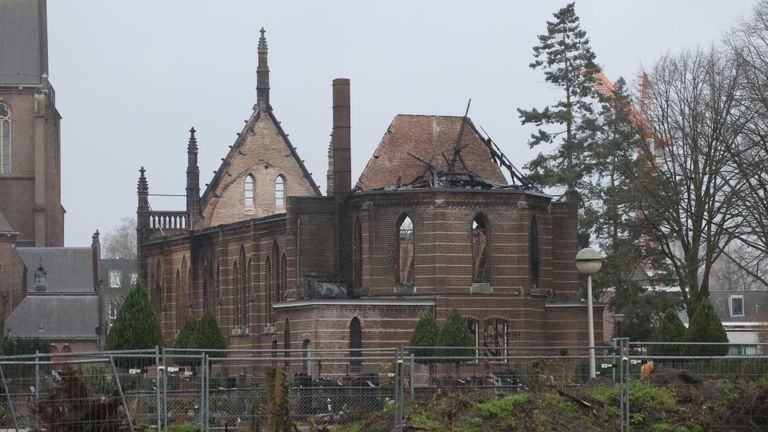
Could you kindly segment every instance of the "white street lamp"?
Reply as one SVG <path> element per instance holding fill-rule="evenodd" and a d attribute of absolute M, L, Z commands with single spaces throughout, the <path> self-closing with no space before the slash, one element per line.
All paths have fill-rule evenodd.
<path fill-rule="evenodd" d="M 579 272 L 587 275 L 588 326 L 589 352 L 590 378 L 596 378 L 596 368 L 595 353 L 593 307 L 591 275 L 597 273 L 600 269 L 602 265 L 602 258 L 598 252 L 590 248 L 584 248 L 577 253 L 576 258 L 576 266 Z"/>

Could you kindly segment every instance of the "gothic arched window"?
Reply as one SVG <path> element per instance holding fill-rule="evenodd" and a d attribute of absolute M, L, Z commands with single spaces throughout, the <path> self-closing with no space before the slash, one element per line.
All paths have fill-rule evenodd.
<path fill-rule="evenodd" d="M 243 322 L 247 327 L 250 323 L 250 314 L 249 316 L 250 300 L 251 294 L 253 289 L 251 285 L 252 281 L 252 262 L 249 257 L 248 261 L 245 274 L 245 280 L 243 292 L 244 305 L 243 306 Z"/>
<path fill-rule="evenodd" d="M 253 176 L 249 174 L 246 176 L 244 186 L 244 203 L 246 208 L 253 208 L 254 204 L 254 192 L 255 180 Z"/>
<path fill-rule="evenodd" d="M 488 267 L 488 225 L 485 219 L 482 215 L 477 215 L 472 222 L 472 254 L 473 260 L 472 265 L 473 283 L 484 283 L 489 282 L 490 273 Z"/>
<path fill-rule="evenodd" d="M 540 256 L 538 232 L 538 225 L 536 217 L 533 216 L 530 223 L 529 244 L 529 256 L 530 278 L 531 288 L 538 288 L 540 281 Z"/>
<path fill-rule="evenodd" d="M 414 227 L 410 216 L 404 215 L 401 221 L 398 225 L 397 240 L 397 257 L 396 264 L 397 268 L 396 281 L 398 286 L 405 287 L 414 287 Z"/>
<path fill-rule="evenodd" d="M 183 327 L 183 316 L 181 302 L 181 284 L 182 286 L 181 273 L 177 269 L 175 277 L 175 286 L 170 290 L 168 294 L 171 299 L 166 299 L 166 304 L 170 304 L 175 311 L 176 323 L 176 329 L 179 330 Z"/>
<path fill-rule="evenodd" d="M 231 324 L 233 328 L 239 326 L 240 314 L 240 309 L 241 305 L 239 300 L 240 284 L 239 269 L 238 262 L 234 261 L 232 268 L 232 285 L 231 290 L 232 312 L 234 316 L 231 319 Z"/>
<path fill-rule="evenodd" d="M 273 269 L 272 276 L 272 287 L 273 285 L 272 301 L 276 303 L 281 301 L 281 297 L 283 288 L 281 284 L 282 279 L 279 247 L 276 241 L 273 242 L 272 257 Z"/>
<path fill-rule="evenodd" d="M 273 284 L 272 269 L 270 257 L 267 257 L 265 261 L 264 282 L 264 287 L 265 299 L 264 303 L 265 307 L 264 313 L 265 319 L 265 325 L 271 324 L 273 322 L 271 313 L 272 309 L 272 296 Z"/>
<path fill-rule="evenodd" d="M 350 372 L 360 372 L 362 365 L 362 352 L 358 350 L 362 349 L 362 336 L 360 320 L 355 316 L 351 321 L 349 326 L 350 340 Z"/>
<path fill-rule="evenodd" d="M 275 205 L 277 209 L 283 209 L 285 202 L 285 177 L 282 175 L 278 175 L 275 180 Z"/>
<path fill-rule="evenodd" d="M 362 230 L 360 221 L 358 217 L 355 221 L 353 243 L 353 288 L 358 291 L 357 295 L 359 295 L 362 285 L 362 264 L 363 260 L 362 253 Z"/>
<path fill-rule="evenodd" d="M 0 103 L 0 175 L 7 176 L 11 174 L 11 112 L 7 105 Z"/>

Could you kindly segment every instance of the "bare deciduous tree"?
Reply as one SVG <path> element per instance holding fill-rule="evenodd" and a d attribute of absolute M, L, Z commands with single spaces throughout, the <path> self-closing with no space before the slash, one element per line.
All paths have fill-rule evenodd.
<path fill-rule="evenodd" d="M 136 221 L 134 218 L 126 217 L 122 219 L 120 224 L 116 226 L 104 236 L 103 247 L 104 258 L 136 259 L 137 253 Z"/>
<path fill-rule="evenodd" d="M 750 20 L 740 23 L 729 36 L 727 43 L 739 65 L 739 108 L 748 119 L 743 130 L 742 139 L 737 142 L 726 143 L 733 167 L 740 173 L 740 184 L 739 223 L 734 232 L 741 243 L 752 249 L 751 253 L 742 253 L 739 259 L 732 259 L 739 267 L 768 286 L 768 279 L 761 273 L 759 264 L 764 261 L 768 255 L 768 96 L 765 91 L 768 87 L 768 1 L 764 0 L 757 4 Z"/>
<path fill-rule="evenodd" d="M 724 52 L 713 50 L 664 56 L 654 67 L 650 75 L 651 86 L 647 93 L 648 100 L 638 105 L 647 108 L 645 114 L 652 128 L 653 142 L 641 150 L 641 157 L 636 166 L 634 182 L 635 191 L 630 198 L 630 204 L 640 213 L 637 222 L 650 241 L 660 247 L 679 283 L 688 315 L 692 316 L 698 304 L 709 295 L 709 279 L 713 264 L 732 240 L 736 216 L 735 205 L 739 198 L 739 176 L 730 163 L 731 159 L 726 144 L 738 142 L 744 121 L 743 111 L 736 109 L 738 90 L 738 64 Z"/>

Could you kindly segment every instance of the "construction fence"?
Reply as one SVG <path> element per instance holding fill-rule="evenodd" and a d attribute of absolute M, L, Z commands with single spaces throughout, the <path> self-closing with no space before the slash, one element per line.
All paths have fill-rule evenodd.
<path fill-rule="evenodd" d="M 617 338 L 613 346 L 506 347 L 492 352 L 478 348 L 408 348 L 345 350 L 243 350 L 201 351 L 165 349 L 0 357 L 0 430 L 97 431 L 122 431 L 171 430 L 185 424 L 193 431 L 267 431 L 275 429 L 275 421 L 290 420 L 302 430 L 344 425 L 378 414 L 390 420 L 394 431 L 404 429 L 407 409 L 412 401 L 445 389 L 490 392 L 496 395 L 543 391 L 547 388 L 565 388 L 587 383 L 591 378 L 590 358 L 594 358 L 595 374 L 622 386 L 616 430 L 630 430 L 629 381 L 640 379 L 642 365 L 652 362 L 672 368 L 685 369 L 704 377 L 727 377 L 753 381 L 768 374 L 768 347 L 760 345 L 718 347 L 718 343 L 709 345 L 718 355 L 680 355 L 682 344 L 640 343 Z"/>

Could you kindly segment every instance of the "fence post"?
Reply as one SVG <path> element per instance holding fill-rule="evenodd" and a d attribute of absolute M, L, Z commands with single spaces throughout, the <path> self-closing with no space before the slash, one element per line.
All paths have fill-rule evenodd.
<path fill-rule="evenodd" d="M 164 431 L 167 431 L 168 427 L 168 423 L 167 396 L 168 391 L 167 384 L 167 370 L 165 349 L 163 346 L 162 351 L 162 377 L 163 391 L 162 395 L 163 409 L 163 421 Z"/>
<path fill-rule="evenodd" d="M 156 420 L 157 430 L 160 431 L 162 430 L 161 413 L 162 408 L 161 405 L 161 396 L 160 392 L 161 380 L 159 367 L 160 363 L 160 355 L 159 346 L 156 345 L 155 350 L 155 358 L 156 378 L 155 382 L 156 396 Z"/>
<path fill-rule="evenodd" d="M 204 363 L 204 354 L 201 353 L 200 358 L 200 374 L 198 378 L 199 380 L 200 399 L 199 404 L 199 413 L 198 420 L 200 424 L 200 430 L 204 432 L 207 430 L 206 425 L 204 411 L 205 413 L 205 392 L 204 390 L 206 378 L 206 371 Z"/>
<path fill-rule="evenodd" d="M 414 382 L 415 374 L 415 354 L 411 353 L 409 359 L 409 392 L 410 400 L 413 401 L 415 396 L 415 386 Z"/>
<path fill-rule="evenodd" d="M 210 378 L 209 361 L 207 353 L 203 353 L 203 361 L 205 373 L 204 388 L 203 401 L 204 399 L 204 431 L 209 431 L 209 401 L 210 395 L 209 391 L 210 387 Z"/>
<path fill-rule="evenodd" d="M 133 432 L 133 425 L 131 415 L 123 392 L 118 373 L 117 372 L 113 357 L 110 354 L 109 358 L 111 367 L 115 380 L 119 395 L 121 399 L 123 407 L 125 411 L 126 415 L 129 425 L 129 431 Z"/>
<path fill-rule="evenodd" d="M 39 388 L 40 384 L 39 373 L 39 350 L 36 350 L 35 357 L 35 405 L 39 404 Z M 35 426 L 39 428 L 40 420 L 39 422 L 40 417 L 36 409 L 35 416 Z"/>
<path fill-rule="evenodd" d="M 19 427 L 15 411 L 10 393 L 7 384 L 3 370 L 1 365 L 0 367 L 0 378 L 2 381 L 3 387 L 7 397 L 9 407 L 12 417 L 14 425 L 16 431 L 19 431 Z"/>

